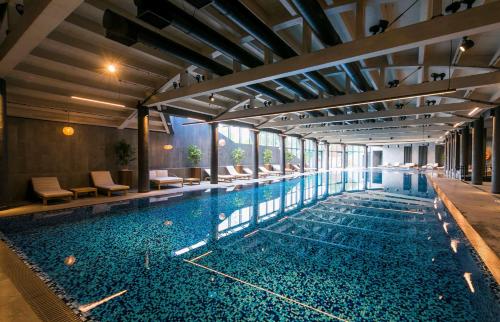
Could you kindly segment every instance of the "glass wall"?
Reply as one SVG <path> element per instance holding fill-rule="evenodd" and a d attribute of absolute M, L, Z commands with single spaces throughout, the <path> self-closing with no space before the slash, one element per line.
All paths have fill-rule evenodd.
<path fill-rule="evenodd" d="M 346 167 L 351 168 L 357 168 L 364 167 L 365 161 L 365 148 L 364 146 L 354 145 L 347 145 L 346 148 L 347 158 L 347 162 Z"/>
<path fill-rule="evenodd" d="M 276 147 L 280 147 L 280 142 L 278 134 L 264 131 L 260 131 L 262 132 L 259 132 L 259 146 Z"/>
<path fill-rule="evenodd" d="M 326 164 L 326 147 L 324 143 L 322 141 L 319 145 L 318 160 L 319 158 L 319 168 L 321 169 L 325 169 Z"/>
<path fill-rule="evenodd" d="M 329 168 L 332 169 L 338 168 L 342 168 L 342 157 L 343 159 L 342 150 L 342 145 L 340 144 L 330 144 L 329 147 L 330 152 L 329 157 Z"/>
<path fill-rule="evenodd" d="M 220 134 L 226 137 L 236 144 L 248 144 L 252 143 L 250 129 L 241 127 L 228 126 L 221 124 L 220 124 L 218 128 L 219 134 Z"/>
<path fill-rule="evenodd" d="M 315 142 L 311 140 L 306 140 L 304 141 L 305 147 L 305 156 L 305 167 L 308 168 L 314 168 L 315 166 L 315 155 L 316 153 Z"/>
<path fill-rule="evenodd" d="M 293 155 L 293 159 L 289 162 L 296 163 L 299 159 L 300 161 L 300 139 L 295 137 L 286 137 L 285 144 L 285 150 L 287 153 L 291 153 Z"/>

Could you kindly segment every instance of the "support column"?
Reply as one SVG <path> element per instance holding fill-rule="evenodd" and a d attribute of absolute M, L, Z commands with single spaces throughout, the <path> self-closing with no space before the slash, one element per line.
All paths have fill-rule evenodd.
<path fill-rule="evenodd" d="M 365 156 L 365 167 L 366 169 L 370 166 L 368 166 L 369 160 L 368 150 L 368 146 L 365 145 L 365 150 L 364 148 Z"/>
<path fill-rule="evenodd" d="M 254 144 L 253 146 L 254 150 L 253 157 L 253 177 L 254 179 L 258 179 L 259 175 L 259 133 L 258 131 L 253 131 L 253 139 Z"/>
<path fill-rule="evenodd" d="M 444 159 L 445 157 L 444 164 L 445 175 L 448 171 L 448 138 L 446 135 L 444 142 Z"/>
<path fill-rule="evenodd" d="M 211 134 L 211 144 L 210 165 L 210 183 L 213 184 L 218 184 L 218 123 L 212 123 L 210 124 Z"/>
<path fill-rule="evenodd" d="M 345 169 L 347 164 L 347 160 L 346 145 L 344 144 L 340 145 L 342 146 L 342 168 Z"/>
<path fill-rule="evenodd" d="M 9 200 L 8 193 L 8 172 L 7 137 L 7 106 L 6 87 L 6 83 L 4 79 L 0 79 L 0 178 L 2 178 L 0 181 L 0 210 L 5 207 L 6 207 Z"/>
<path fill-rule="evenodd" d="M 455 132 L 451 132 L 450 151 L 451 151 L 450 158 L 450 175 L 453 179 L 455 172 Z"/>
<path fill-rule="evenodd" d="M 330 160 L 330 148 L 329 150 L 330 144 L 326 142 L 325 143 L 325 152 L 326 150 L 325 157 L 325 169 L 328 171 L 330 168 L 330 164 L 329 166 Z"/>
<path fill-rule="evenodd" d="M 477 185 L 481 185 L 483 181 L 484 149 L 483 151 L 484 129 L 484 120 L 482 116 L 473 122 L 474 129 L 473 130 L 473 142 L 472 165 L 472 176 L 471 183 Z"/>
<path fill-rule="evenodd" d="M 315 168 L 316 172 L 319 171 L 319 142 L 317 139 L 315 142 Z"/>
<path fill-rule="evenodd" d="M 138 192 L 142 193 L 150 191 L 149 172 L 149 107 L 139 105 L 138 108 Z"/>
<path fill-rule="evenodd" d="M 305 171 L 305 141 L 302 137 L 300 140 L 300 173 L 304 173 Z"/>
<path fill-rule="evenodd" d="M 455 133 L 455 149 L 454 147 L 455 153 L 455 158 L 454 170 L 456 174 L 455 176 L 457 179 L 458 175 L 458 171 L 460 170 L 460 145 L 461 143 L 459 133 L 457 130 Z"/>
<path fill-rule="evenodd" d="M 460 158 L 460 171 L 461 179 L 464 180 L 468 176 L 469 154 L 468 156 L 469 146 L 469 129 L 470 128 L 466 127 L 465 128 L 461 130 L 461 137 L 460 141 L 461 145 L 460 150 L 461 153 Z"/>
<path fill-rule="evenodd" d="M 494 115 L 492 125 L 493 130 L 492 135 L 492 175 L 491 179 L 492 185 L 491 191 L 496 194 L 500 193 L 500 106 L 497 106 L 494 110 Z"/>
<path fill-rule="evenodd" d="M 281 144 L 280 145 L 281 149 L 280 158 L 280 162 L 281 174 L 284 175 L 286 174 L 285 168 L 286 164 L 285 151 L 286 144 L 285 146 L 286 136 L 284 135 L 282 135 L 280 136 L 281 140 Z"/>

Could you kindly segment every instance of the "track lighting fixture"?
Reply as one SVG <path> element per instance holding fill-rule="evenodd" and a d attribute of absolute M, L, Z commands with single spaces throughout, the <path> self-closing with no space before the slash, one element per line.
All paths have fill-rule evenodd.
<path fill-rule="evenodd" d="M 473 4 L 476 1 L 474 0 L 462 0 L 461 2 L 467 6 L 466 10 L 467 9 L 471 9 Z"/>
<path fill-rule="evenodd" d="M 214 94 L 213 93 L 209 96 L 209 100 L 212 102 L 216 101 L 215 100 Z"/>
<path fill-rule="evenodd" d="M 470 39 L 467 38 L 469 37 L 464 37 L 461 44 L 459 48 L 461 52 L 464 52 L 473 47 L 475 43 Z"/>
<path fill-rule="evenodd" d="M 405 104 L 403 103 L 397 103 L 396 105 L 395 103 L 395 108 L 398 109 L 402 109 L 403 108 Z"/>
<path fill-rule="evenodd" d="M 453 1 L 452 3 L 448 5 L 445 9 L 445 12 L 450 13 L 455 13 L 460 9 L 461 5 L 461 1 Z"/>
<path fill-rule="evenodd" d="M 425 103 L 427 106 L 434 105 L 436 104 L 436 100 L 426 100 Z"/>
<path fill-rule="evenodd" d="M 433 79 L 433 81 L 436 81 L 438 77 L 439 78 L 441 79 L 439 80 L 444 80 L 444 79 L 446 75 L 445 73 L 432 73 L 431 76 Z"/>
<path fill-rule="evenodd" d="M 397 79 L 391 81 L 389 81 L 388 84 L 390 88 L 397 87 L 399 84 L 399 80 Z"/>
<path fill-rule="evenodd" d="M 407 117 L 405 116 L 401 116 L 400 119 L 402 121 L 406 120 Z"/>
<path fill-rule="evenodd" d="M 373 35 L 374 35 L 380 32 L 381 33 L 383 33 L 387 28 L 389 24 L 390 23 L 386 20 L 380 20 L 378 24 L 370 27 L 369 30 L 372 34 Z"/>
<path fill-rule="evenodd" d="M 195 77 L 196 81 L 199 83 L 202 81 L 206 80 L 205 79 L 204 75 L 197 74 Z"/>
<path fill-rule="evenodd" d="M 246 109 L 250 109 L 250 105 L 248 104 L 244 104 L 243 108 Z"/>

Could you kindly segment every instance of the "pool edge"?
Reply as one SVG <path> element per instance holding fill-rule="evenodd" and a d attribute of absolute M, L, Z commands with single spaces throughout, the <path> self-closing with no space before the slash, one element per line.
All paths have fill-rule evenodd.
<path fill-rule="evenodd" d="M 40 279 L 4 241 L 0 240 L 0 264 L 2 269 L 31 308 L 40 320 L 49 322 L 68 321 L 82 321 L 45 283 Z"/>
<path fill-rule="evenodd" d="M 497 283 L 500 284 L 500 260 L 496 254 L 484 240 L 479 233 L 475 230 L 462 213 L 448 197 L 430 175 L 426 174 L 438 196 L 451 214 L 471 244 L 482 260 Z"/>

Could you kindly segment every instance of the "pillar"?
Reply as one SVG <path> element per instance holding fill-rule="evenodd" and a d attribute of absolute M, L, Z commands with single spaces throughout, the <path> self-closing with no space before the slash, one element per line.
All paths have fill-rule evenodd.
<path fill-rule="evenodd" d="M 213 184 L 218 184 L 218 123 L 211 123 L 210 125 L 211 137 L 211 142 L 210 165 L 210 173 L 211 171 L 210 179 L 210 183 Z"/>
<path fill-rule="evenodd" d="M 300 140 L 300 173 L 304 173 L 305 171 L 305 141 L 302 137 Z"/>
<path fill-rule="evenodd" d="M 444 169 L 446 174 L 448 170 L 448 138 L 449 137 L 445 136 L 444 145 L 444 151 L 445 149 L 444 156 L 445 160 L 444 161 Z"/>
<path fill-rule="evenodd" d="M 461 177 L 464 181 L 467 176 L 468 176 L 469 154 L 468 155 L 469 147 L 469 129 L 470 128 L 466 127 L 465 128 L 461 130 L 461 137 L 460 141 L 461 145 L 460 150 L 460 171 Z"/>
<path fill-rule="evenodd" d="M 365 145 L 364 149 L 365 155 L 365 168 L 368 168 L 369 166 L 369 161 L 368 146 Z"/>
<path fill-rule="evenodd" d="M 482 184 L 483 180 L 484 151 L 483 147 L 484 133 L 484 120 L 482 116 L 473 122 L 473 138 L 472 169 L 472 174 L 471 183 L 477 185 Z"/>
<path fill-rule="evenodd" d="M 0 210 L 7 205 L 9 199 L 8 196 L 8 173 L 7 136 L 7 106 L 6 87 L 6 83 L 4 79 L 0 79 L 0 178 L 2 178 L 0 181 Z"/>
<path fill-rule="evenodd" d="M 259 171 L 259 132 L 257 131 L 253 131 L 253 143 L 254 143 L 253 147 L 254 151 L 253 156 L 253 177 L 254 179 L 258 179 Z"/>
<path fill-rule="evenodd" d="M 345 169 L 347 165 L 347 160 L 346 145 L 344 144 L 340 145 L 342 146 L 342 168 Z"/>
<path fill-rule="evenodd" d="M 454 169 L 455 173 L 459 173 L 458 172 L 460 169 L 460 149 L 461 143 L 460 136 L 458 131 L 456 131 L 455 134 L 455 142 L 454 140 L 455 145 L 454 152 L 455 150 L 454 162 L 455 160 Z"/>
<path fill-rule="evenodd" d="M 139 105 L 138 108 L 138 192 L 149 192 L 150 188 L 149 175 L 149 107 Z"/>
<path fill-rule="evenodd" d="M 315 140 L 315 170 L 318 171 L 319 171 L 319 141 L 317 140 Z"/>
<path fill-rule="evenodd" d="M 329 161 L 330 163 L 330 144 L 326 142 L 325 143 L 325 169 L 328 171 L 330 168 Z"/>
<path fill-rule="evenodd" d="M 450 139 L 450 176 L 453 177 L 455 172 L 455 132 L 451 132 Z"/>
<path fill-rule="evenodd" d="M 500 193 L 500 105 L 493 109 L 494 115 L 492 125 L 492 175 L 491 179 L 492 185 L 491 189 L 492 193 L 496 193 L 496 194 Z"/>
<path fill-rule="evenodd" d="M 285 149 L 286 145 L 285 144 L 286 140 L 286 136 L 285 135 L 281 135 L 280 137 L 281 139 L 280 143 L 281 141 L 280 148 L 281 146 L 280 157 L 280 162 L 281 174 L 284 175 L 286 174 L 285 168 L 286 166 Z"/>

